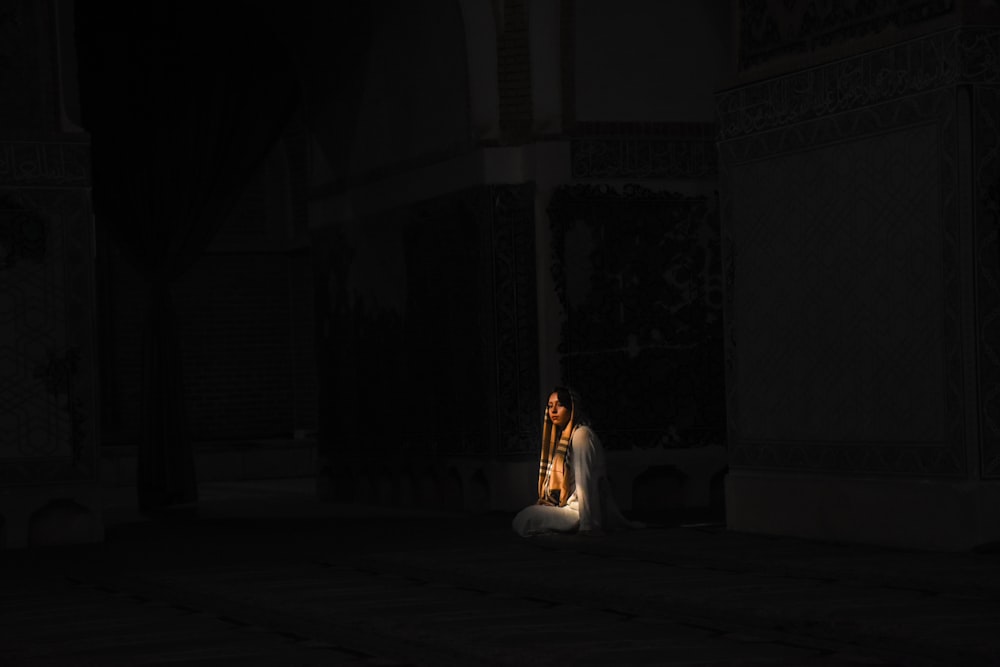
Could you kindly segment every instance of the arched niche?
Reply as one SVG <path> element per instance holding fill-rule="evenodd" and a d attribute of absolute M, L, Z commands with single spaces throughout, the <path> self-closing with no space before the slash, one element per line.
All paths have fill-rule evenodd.
<path fill-rule="evenodd" d="M 70 498 L 54 498 L 45 505 L 33 512 L 28 521 L 27 545 L 35 547 L 86 543 L 100 541 L 103 532 L 99 516 L 90 509 Z"/>

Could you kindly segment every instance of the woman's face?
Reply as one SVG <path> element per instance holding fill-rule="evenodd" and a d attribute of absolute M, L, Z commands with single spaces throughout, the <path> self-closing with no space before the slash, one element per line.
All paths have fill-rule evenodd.
<path fill-rule="evenodd" d="M 570 418 L 570 407 L 564 405 L 559 401 L 558 394 L 554 392 L 549 397 L 547 405 L 547 412 L 552 422 L 558 427 L 564 427 L 568 422 Z"/>

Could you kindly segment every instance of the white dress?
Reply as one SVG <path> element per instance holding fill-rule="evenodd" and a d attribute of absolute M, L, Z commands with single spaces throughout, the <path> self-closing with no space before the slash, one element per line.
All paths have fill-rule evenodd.
<path fill-rule="evenodd" d="M 570 441 L 571 451 L 570 456 L 574 477 L 574 488 L 565 506 L 531 505 L 520 511 L 513 519 L 512 526 L 517 535 L 526 536 L 549 532 L 562 532 L 608 530 L 636 527 L 640 525 L 629 521 L 622 515 L 616 503 L 607 477 L 604 450 L 596 434 L 588 426 L 582 425 L 574 429 Z"/>

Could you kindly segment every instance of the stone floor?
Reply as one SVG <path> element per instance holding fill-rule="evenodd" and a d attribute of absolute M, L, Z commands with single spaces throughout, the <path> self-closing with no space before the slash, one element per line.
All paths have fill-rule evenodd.
<path fill-rule="evenodd" d="M 144 521 L 123 505 L 110 507 L 107 541 L 103 544 L 0 552 L 0 664 L 6 667 L 178 665 L 641 665 L 947 665 L 1000 665 L 1000 553 L 953 554 L 904 551 L 738 534 L 716 524 L 662 526 L 602 537 L 558 536 L 518 539 L 509 532 L 509 514 L 468 515 L 330 505 L 314 502 L 308 483 L 286 482 L 205 485 L 197 513 Z"/>

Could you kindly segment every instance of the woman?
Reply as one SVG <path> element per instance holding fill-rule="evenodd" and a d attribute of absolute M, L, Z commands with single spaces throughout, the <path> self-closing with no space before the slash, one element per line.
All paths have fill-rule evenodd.
<path fill-rule="evenodd" d="M 641 526 L 625 519 L 621 514 L 614 500 L 606 472 L 604 453 L 600 441 L 589 426 L 580 404 L 579 396 L 566 387 L 556 387 L 550 395 L 545 409 L 538 484 L 538 501 L 517 514 L 512 525 L 517 535 L 526 536 L 548 532 L 568 532 L 577 531 L 581 534 L 594 535 L 609 530 Z"/>

